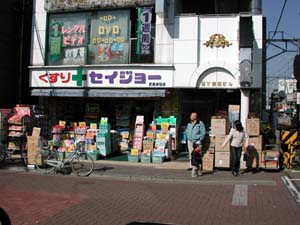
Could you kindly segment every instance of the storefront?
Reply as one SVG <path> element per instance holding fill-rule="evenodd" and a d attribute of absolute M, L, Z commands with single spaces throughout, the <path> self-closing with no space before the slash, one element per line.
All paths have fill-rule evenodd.
<path fill-rule="evenodd" d="M 113 5 L 115 1 L 105 1 L 106 5 L 93 5 L 86 1 L 70 1 L 66 11 L 60 1 L 45 1 L 45 8 L 37 4 L 35 12 L 40 14 L 34 19 L 45 23 L 40 27 L 34 26 L 36 36 L 33 41 L 32 62 L 30 69 L 30 86 L 32 90 L 32 96 L 39 96 L 40 103 L 47 107 L 53 124 L 57 124 L 61 120 L 94 122 L 106 116 L 113 130 L 125 126 L 133 133 L 136 116 L 142 115 L 146 133 L 149 126 L 158 117 L 166 118 L 175 117 L 176 148 L 179 144 L 185 126 L 189 120 L 190 113 L 196 111 L 204 122 L 208 131 L 211 125 L 211 116 L 227 113 L 229 105 L 240 105 L 240 118 L 244 125 L 250 112 L 256 112 L 260 110 L 262 95 L 263 18 L 261 14 L 250 15 L 184 15 L 176 14 L 176 1 L 171 1 L 163 13 L 155 13 L 155 1 L 132 1 L 121 1 L 123 5 L 117 6 Z M 42 33 L 44 39 L 39 38 Z"/>

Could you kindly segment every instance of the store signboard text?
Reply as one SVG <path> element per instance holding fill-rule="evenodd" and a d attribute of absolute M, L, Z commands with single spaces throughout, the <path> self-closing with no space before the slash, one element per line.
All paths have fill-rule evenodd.
<path fill-rule="evenodd" d="M 31 76 L 31 81 L 32 87 L 107 87 L 111 88 L 118 87 L 172 87 L 173 71 L 166 71 L 154 70 L 148 71 L 134 70 L 87 70 L 85 73 L 81 68 L 76 70 L 56 71 L 57 70 L 49 71 L 32 71 Z"/>
<path fill-rule="evenodd" d="M 224 82 L 220 81 L 216 82 L 208 81 L 203 81 L 202 83 L 201 81 L 200 87 L 233 87 L 233 83 L 232 82 L 222 81 Z"/>

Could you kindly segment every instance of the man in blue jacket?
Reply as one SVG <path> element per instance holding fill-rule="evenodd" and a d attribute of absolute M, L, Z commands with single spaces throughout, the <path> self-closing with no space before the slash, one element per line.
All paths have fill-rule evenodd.
<path fill-rule="evenodd" d="M 192 112 L 190 116 L 190 121 L 187 126 L 186 131 L 187 138 L 187 142 L 189 154 L 189 165 L 188 170 L 192 170 L 191 159 L 191 154 L 193 150 L 193 144 L 197 144 L 200 146 L 200 150 L 202 146 L 202 142 L 205 136 L 206 132 L 205 126 L 203 122 L 202 121 L 198 119 L 198 116 L 196 112 Z"/>

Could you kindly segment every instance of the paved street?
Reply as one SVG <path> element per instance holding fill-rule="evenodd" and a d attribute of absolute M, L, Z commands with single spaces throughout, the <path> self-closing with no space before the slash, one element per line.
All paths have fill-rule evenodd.
<path fill-rule="evenodd" d="M 44 175 L 34 170 L 25 171 L 22 167 L 0 169 L 0 204 L 9 214 L 13 225 L 29 225 L 33 224 L 48 225 L 58 225 L 95 224 L 114 225 L 147 224 L 134 222 L 151 222 L 161 224 L 196 225 L 202 224 L 219 225 L 245 225 L 249 224 L 264 225 L 294 225 L 299 224 L 300 214 L 300 209 L 281 178 L 286 172 L 262 172 L 255 174 L 248 174 L 238 177 L 232 177 L 229 171 L 216 171 L 197 178 L 190 178 L 190 172 L 183 169 L 171 169 L 169 164 L 162 165 L 134 166 L 127 164 L 110 164 L 101 162 L 96 164 L 96 169 L 92 176 L 83 178 L 72 175 Z"/>

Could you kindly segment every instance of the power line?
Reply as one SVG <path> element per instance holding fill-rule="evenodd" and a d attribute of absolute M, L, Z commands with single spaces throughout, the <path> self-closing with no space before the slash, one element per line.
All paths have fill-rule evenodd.
<path fill-rule="evenodd" d="M 282 17 L 285 6 L 287 2 L 287 0 L 285 0 L 284 4 L 283 4 L 279 18 L 274 32 L 272 37 L 268 42 L 267 49 L 269 45 L 269 44 L 273 39 L 275 36 L 277 32 L 278 27 Z"/>

